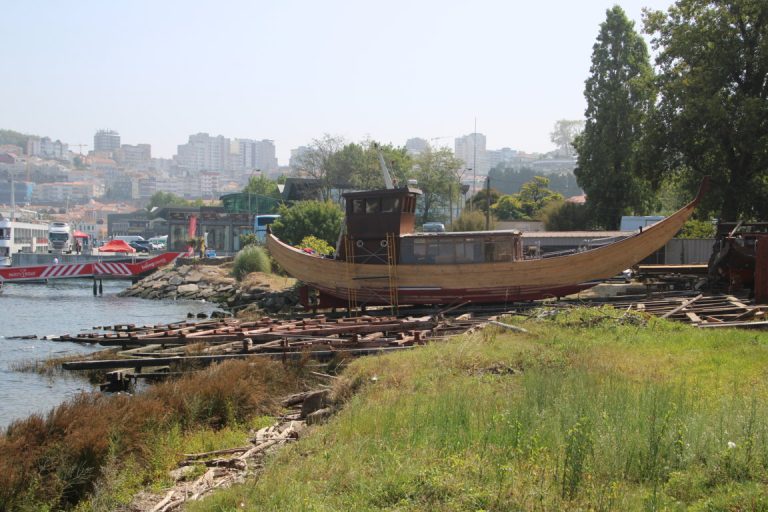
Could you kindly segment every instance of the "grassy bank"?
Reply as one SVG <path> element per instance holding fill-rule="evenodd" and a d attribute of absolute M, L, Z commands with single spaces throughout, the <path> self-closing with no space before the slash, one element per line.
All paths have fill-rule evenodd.
<path fill-rule="evenodd" d="M 339 415 L 275 457 L 257 481 L 222 492 L 202 502 L 189 505 L 189 510 L 547 510 L 767 510 L 768 454 L 767 334 L 746 331 L 696 330 L 686 326 L 604 310 L 581 310 L 541 320 L 507 319 L 530 330 L 531 334 L 512 334 L 493 328 L 407 353 L 358 360 L 349 367 L 337 392 L 352 397 Z"/>

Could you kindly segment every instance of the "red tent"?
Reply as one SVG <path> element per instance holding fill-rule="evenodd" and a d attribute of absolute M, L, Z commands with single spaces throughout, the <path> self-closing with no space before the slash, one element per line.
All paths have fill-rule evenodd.
<path fill-rule="evenodd" d="M 87 238 L 90 236 L 85 233 L 78 230 L 75 230 L 73 234 L 73 237 L 78 238 Z"/>
<path fill-rule="evenodd" d="M 112 240 L 99 248 L 99 252 L 129 253 L 136 253 L 135 249 L 131 247 L 128 243 L 122 240 Z"/>

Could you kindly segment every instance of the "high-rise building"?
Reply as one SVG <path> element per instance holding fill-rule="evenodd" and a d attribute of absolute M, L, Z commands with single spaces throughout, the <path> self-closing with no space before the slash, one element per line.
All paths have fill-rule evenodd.
<path fill-rule="evenodd" d="M 405 148 L 408 154 L 413 156 L 425 152 L 430 145 L 428 141 L 422 138 L 415 137 L 417 138 L 411 138 L 406 141 Z"/>
<path fill-rule="evenodd" d="M 136 145 L 123 145 L 117 150 L 114 153 L 115 161 L 129 168 L 138 169 L 146 169 L 149 167 L 151 160 L 151 145 L 147 144 L 140 144 Z"/>
<path fill-rule="evenodd" d="M 278 168 L 278 165 L 276 155 L 276 149 L 273 141 L 271 140 L 265 139 L 260 141 L 255 141 L 253 148 L 253 167 L 267 173 Z"/>
<path fill-rule="evenodd" d="M 229 139 L 222 136 L 211 137 L 206 133 L 199 133 L 194 135 L 190 135 L 188 144 L 178 145 L 176 160 L 179 166 L 189 170 L 196 171 L 208 170 L 209 171 L 220 171 L 228 168 L 231 143 Z"/>
<path fill-rule="evenodd" d="M 120 148 L 120 134 L 112 130 L 105 130 L 98 130 L 94 136 L 94 152 L 114 152 Z"/>
<path fill-rule="evenodd" d="M 467 169 L 472 168 L 475 175 L 482 176 L 487 175 L 489 168 L 486 156 L 486 136 L 480 133 L 473 133 L 455 139 L 455 157 L 463 161 Z"/>

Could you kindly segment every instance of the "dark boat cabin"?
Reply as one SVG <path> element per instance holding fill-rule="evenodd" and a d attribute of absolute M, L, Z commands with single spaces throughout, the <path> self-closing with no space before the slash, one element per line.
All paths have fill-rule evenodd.
<path fill-rule="evenodd" d="M 338 258 L 355 263 L 380 264 L 455 264 L 497 262 L 505 262 L 523 259 L 521 234 L 517 231 L 495 231 L 440 233 L 415 233 L 415 217 L 416 201 L 422 191 L 412 188 L 396 188 L 346 193 L 346 232 L 341 238 L 337 250 Z"/>

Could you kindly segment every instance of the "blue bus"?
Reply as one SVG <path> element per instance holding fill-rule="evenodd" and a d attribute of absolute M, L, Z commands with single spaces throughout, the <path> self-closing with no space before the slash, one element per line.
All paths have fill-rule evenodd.
<path fill-rule="evenodd" d="M 256 215 L 254 218 L 254 228 L 253 230 L 259 243 L 265 243 L 266 237 L 267 226 L 275 221 L 280 218 L 280 215 L 274 214 L 268 214 L 266 215 Z"/>

